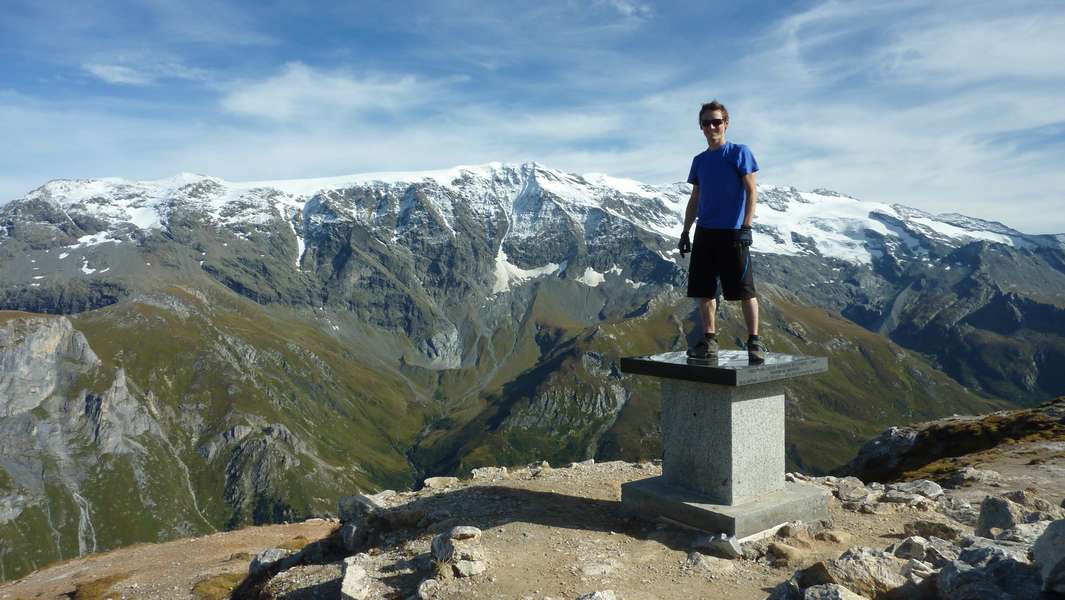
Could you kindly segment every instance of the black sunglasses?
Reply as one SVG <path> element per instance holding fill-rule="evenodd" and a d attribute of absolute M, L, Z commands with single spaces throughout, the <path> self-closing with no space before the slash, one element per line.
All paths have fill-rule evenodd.
<path fill-rule="evenodd" d="M 700 123 L 702 128 L 706 128 L 710 126 L 720 127 L 725 123 L 725 119 L 716 118 L 718 119 L 713 119 L 701 120 Z"/>

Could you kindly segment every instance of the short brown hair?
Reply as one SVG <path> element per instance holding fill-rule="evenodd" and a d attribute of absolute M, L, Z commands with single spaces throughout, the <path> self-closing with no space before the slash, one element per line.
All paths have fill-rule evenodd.
<path fill-rule="evenodd" d="M 728 112 L 724 105 L 715 99 L 710 102 L 702 104 L 699 113 L 699 120 L 701 121 L 703 113 L 710 111 L 719 111 L 722 113 L 724 121 L 729 122 L 729 117 Z"/>

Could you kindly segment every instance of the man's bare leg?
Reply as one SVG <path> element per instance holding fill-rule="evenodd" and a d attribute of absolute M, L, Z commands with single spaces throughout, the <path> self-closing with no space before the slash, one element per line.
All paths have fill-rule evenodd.
<path fill-rule="evenodd" d="M 716 298 L 698 298 L 699 312 L 702 320 L 704 333 L 716 333 L 716 324 L 715 320 L 716 306 Z"/>
<path fill-rule="evenodd" d="M 742 300 L 742 310 L 749 335 L 754 336 L 758 336 L 759 326 L 759 308 L 757 298 L 751 298 Z"/>

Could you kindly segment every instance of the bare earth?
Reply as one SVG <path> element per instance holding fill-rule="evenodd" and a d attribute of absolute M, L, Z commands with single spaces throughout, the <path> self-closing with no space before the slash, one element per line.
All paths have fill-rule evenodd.
<path fill-rule="evenodd" d="M 196 582 L 221 573 L 247 572 L 251 557 L 265 549 L 295 542 L 301 537 L 311 540 L 322 538 L 338 525 L 335 521 L 316 519 L 301 523 L 256 527 L 157 544 L 141 544 L 105 553 L 89 555 L 47 567 L 18 580 L 0 586 L 0 599 L 68 599 L 79 586 L 113 577 L 121 579 L 113 585 L 116 598 L 195 598 L 191 591 Z"/>
<path fill-rule="evenodd" d="M 595 590 L 614 590 L 622 600 L 764 599 L 773 586 L 818 560 L 834 558 L 853 545 L 883 548 L 903 538 L 904 524 L 920 519 L 950 523 L 968 533 L 972 530 L 933 510 L 884 504 L 879 515 L 844 511 L 835 499 L 830 500 L 832 527 L 853 537 L 837 543 L 806 538 L 782 540 L 800 549 L 802 556 L 791 564 L 776 566 L 752 560 L 693 562 L 688 557 L 697 532 L 625 518 L 618 511 L 621 483 L 661 474 L 657 465 L 614 462 L 549 469 L 529 468 L 462 481 L 444 489 L 400 493 L 391 498 L 390 505 L 407 503 L 428 513 L 451 513 L 430 527 L 396 539 L 394 544 L 370 551 L 370 574 L 374 579 L 374 597 L 408 598 L 420 581 L 434 574 L 425 557 L 433 535 L 455 525 L 472 525 L 482 529 L 489 570 L 470 579 L 443 578 L 439 599 L 571 599 Z M 76 559 L 38 571 L 18 581 L 0 586 L 0 599 L 69 598 L 78 585 L 120 576 L 112 585 L 102 585 L 100 597 L 169 599 L 206 598 L 193 591 L 197 583 L 227 573 L 246 573 L 250 557 L 267 548 L 325 537 L 337 525 L 335 521 L 314 520 L 303 523 L 254 528 L 162 544 L 139 546 Z M 1039 495 L 1058 504 L 1065 495 L 1065 442 L 1038 442 L 1011 445 L 965 463 L 1002 473 L 999 484 L 980 484 L 947 491 L 977 504 L 986 495 L 1034 487 Z M 339 598 L 340 562 L 294 567 L 276 578 L 265 588 L 270 596 L 289 598 Z"/>

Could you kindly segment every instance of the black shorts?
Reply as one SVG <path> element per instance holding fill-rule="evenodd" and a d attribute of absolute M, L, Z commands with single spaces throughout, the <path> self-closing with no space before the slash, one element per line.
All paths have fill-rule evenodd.
<path fill-rule="evenodd" d="M 696 226 L 689 266 L 687 296 L 698 298 L 716 298 L 718 294 L 718 278 L 720 278 L 723 295 L 726 300 L 743 300 L 757 297 L 753 277 L 753 264 L 749 247 L 736 246 L 734 242 L 735 230 L 708 229 Z"/>

